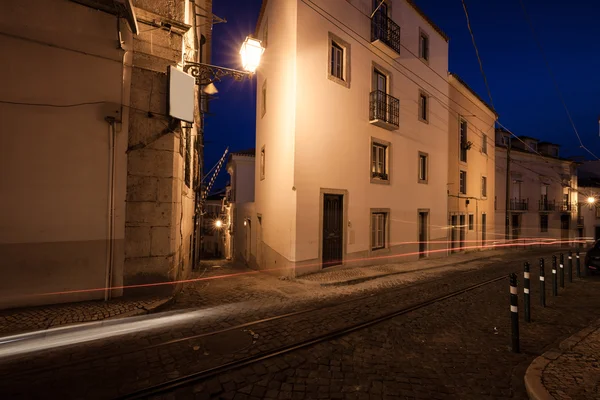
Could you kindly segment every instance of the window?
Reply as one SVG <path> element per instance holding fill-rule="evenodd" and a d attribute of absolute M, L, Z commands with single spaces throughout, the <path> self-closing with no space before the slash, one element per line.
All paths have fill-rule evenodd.
<path fill-rule="evenodd" d="M 595 211 L 595 216 L 596 218 L 600 218 L 600 206 L 597 205 Z"/>
<path fill-rule="evenodd" d="M 260 179 L 263 180 L 265 179 L 265 168 L 266 156 L 265 151 L 265 147 L 264 145 L 261 149 L 260 158 Z"/>
<path fill-rule="evenodd" d="M 482 175 L 481 188 L 481 196 L 484 198 L 488 197 L 487 196 L 487 177 L 483 176 Z"/>
<path fill-rule="evenodd" d="M 428 61 L 429 57 L 429 38 L 427 34 L 422 31 L 420 31 L 419 40 L 419 56 L 422 60 L 427 61 Z"/>
<path fill-rule="evenodd" d="M 429 96 L 425 93 L 420 91 L 419 94 L 419 120 L 423 122 L 428 122 L 428 102 Z"/>
<path fill-rule="evenodd" d="M 331 67 L 330 71 L 331 75 L 341 80 L 344 80 L 343 71 L 343 48 L 336 43 L 332 41 L 331 50 L 331 57 L 330 64 L 331 62 Z"/>
<path fill-rule="evenodd" d="M 469 214 L 468 219 L 468 230 L 472 231 L 473 229 L 474 231 L 474 216 L 473 214 Z"/>
<path fill-rule="evenodd" d="M 552 154 L 554 157 L 558 157 L 558 148 L 554 147 L 553 149 L 552 147 Z"/>
<path fill-rule="evenodd" d="M 541 200 L 543 204 L 547 204 L 548 199 L 547 194 L 548 196 L 548 185 L 542 184 L 541 187 Z"/>
<path fill-rule="evenodd" d="M 335 35 L 330 32 L 329 35 L 329 47 L 328 52 L 329 56 L 327 66 L 327 73 L 329 79 L 346 87 L 349 88 L 350 76 L 350 45 Z"/>
<path fill-rule="evenodd" d="M 460 129 L 459 136 L 460 134 L 459 143 L 459 160 L 462 162 L 467 162 L 467 149 L 468 135 L 467 137 L 468 124 L 466 120 L 461 118 L 460 121 Z"/>
<path fill-rule="evenodd" d="M 508 147 L 510 142 L 510 138 L 507 136 L 502 136 L 502 143 L 503 145 Z"/>
<path fill-rule="evenodd" d="M 266 19 L 263 32 L 262 46 L 266 49 L 267 48 L 268 38 L 268 19 Z"/>
<path fill-rule="evenodd" d="M 548 214 L 540 214 L 540 232 L 548 232 Z"/>
<path fill-rule="evenodd" d="M 384 181 L 389 182 L 389 168 L 388 164 L 389 154 L 388 156 L 389 148 L 389 143 L 385 142 L 373 141 L 371 143 L 371 182 Z"/>
<path fill-rule="evenodd" d="M 462 194 L 466 194 L 467 192 L 467 183 L 466 181 L 467 175 L 466 171 L 462 171 L 462 169 L 459 174 L 459 180 L 460 178 L 459 187 L 459 192 Z"/>
<path fill-rule="evenodd" d="M 371 250 L 385 249 L 387 240 L 387 226 L 388 212 L 371 212 Z"/>
<path fill-rule="evenodd" d="M 537 152 L 537 143 L 532 141 L 531 140 L 528 144 L 529 150 L 532 152 Z"/>
<path fill-rule="evenodd" d="M 265 79 L 262 86 L 261 108 L 261 116 L 262 118 L 265 114 L 267 109 L 267 80 Z"/>
<path fill-rule="evenodd" d="M 427 183 L 428 179 L 428 155 L 425 153 L 419 152 L 418 157 L 418 182 L 421 183 Z"/>
<path fill-rule="evenodd" d="M 487 136 L 488 135 L 484 134 L 482 136 L 482 150 L 481 150 L 483 154 L 487 154 Z"/>

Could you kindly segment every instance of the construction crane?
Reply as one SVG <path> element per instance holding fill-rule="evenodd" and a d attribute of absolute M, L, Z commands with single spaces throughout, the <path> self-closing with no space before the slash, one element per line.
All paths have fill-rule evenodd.
<path fill-rule="evenodd" d="M 213 172 L 211 177 L 202 194 L 201 199 L 201 203 L 204 203 L 211 189 L 214 184 L 222 166 L 228 153 L 228 147 L 227 147 L 219 161 L 213 167 L 202 180 L 203 181 Z"/>

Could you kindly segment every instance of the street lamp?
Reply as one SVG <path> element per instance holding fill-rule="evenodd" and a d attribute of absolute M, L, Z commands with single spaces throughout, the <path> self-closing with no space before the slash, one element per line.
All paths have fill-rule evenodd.
<path fill-rule="evenodd" d="M 595 197 L 593 196 L 589 196 L 587 199 L 587 203 L 590 205 L 594 204 L 596 201 Z"/>
<path fill-rule="evenodd" d="M 222 77 L 229 76 L 237 81 L 241 81 L 252 76 L 259 65 L 264 49 L 260 40 L 248 36 L 243 43 L 240 50 L 241 59 L 244 70 L 242 71 L 208 64 L 191 62 L 185 61 L 183 70 L 196 78 L 196 85 L 208 85 L 215 81 L 219 81 Z"/>
<path fill-rule="evenodd" d="M 216 228 L 220 228 L 224 225 L 223 224 L 222 220 L 218 219 L 215 222 L 215 226 Z"/>

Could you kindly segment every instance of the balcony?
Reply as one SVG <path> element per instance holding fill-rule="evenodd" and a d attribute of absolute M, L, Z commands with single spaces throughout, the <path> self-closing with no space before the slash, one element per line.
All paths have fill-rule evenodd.
<path fill-rule="evenodd" d="M 553 199 L 552 201 L 546 200 L 539 200 L 539 211 L 556 211 L 556 203 Z"/>
<path fill-rule="evenodd" d="M 579 228 L 583 228 L 584 226 L 584 217 L 582 216 L 578 216 L 577 219 L 577 227 Z"/>
<path fill-rule="evenodd" d="M 510 210 L 513 211 L 528 211 L 528 199 L 521 199 L 513 198 L 515 199 L 510 199 Z"/>
<path fill-rule="evenodd" d="M 572 206 L 571 202 L 567 202 L 563 201 L 561 207 L 561 211 L 564 212 L 568 212 L 572 211 Z"/>
<path fill-rule="evenodd" d="M 393 20 L 383 13 L 377 12 L 373 17 L 371 21 L 371 43 L 380 50 L 382 51 L 392 58 L 397 58 L 400 53 L 400 26 L 396 24 Z"/>
<path fill-rule="evenodd" d="M 395 98 L 380 90 L 377 90 L 370 93 L 369 110 L 369 120 L 371 124 L 390 130 L 397 130 L 399 127 L 399 99 Z"/>

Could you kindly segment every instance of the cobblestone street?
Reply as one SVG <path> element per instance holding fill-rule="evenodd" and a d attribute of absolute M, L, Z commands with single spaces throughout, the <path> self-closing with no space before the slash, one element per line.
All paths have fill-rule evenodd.
<path fill-rule="evenodd" d="M 295 343 L 421 302 L 479 282 L 520 270 L 525 259 L 536 265 L 537 256 L 528 251 L 463 263 L 458 266 L 392 275 L 355 285 L 334 287 L 299 281 L 282 281 L 275 277 L 265 276 L 265 282 L 251 284 L 250 275 L 237 276 L 231 283 L 233 289 L 228 293 L 226 279 L 200 281 L 185 290 L 171 311 L 137 318 L 140 323 L 156 322 L 156 326 L 80 345 L 45 350 L 44 357 L 21 356 L 0 365 L 1 392 L 10 398 L 30 398 L 51 392 L 55 398 L 113 398 L 172 379 Z M 521 325 L 522 355 L 509 352 L 508 279 L 494 283 L 345 336 L 254 364 L 181 389 L 164 397 L 175 398 L 430 398 L 526 398 L 523 377 L 528 364 L 547 348 L 585 326 L 598 316 L 600 281 L 591 277 L 568 285 L 555 300 L 547 286 L 548 308 L 541 309 L 537 296 L 537 268 L 532 268 L 533 322 Z M 306 312 L 241 327 L 237 325 L 298 310 Z M 200 309 L 183 311 L 203 295 L 206 300 Z M 280 298 L 273 295 L 274 290 L 256 290 L 276 283 Z M 199 271 L 209 278 L 213 272 Z M 546 260 L 550 251 L 544 250 Z"/>

